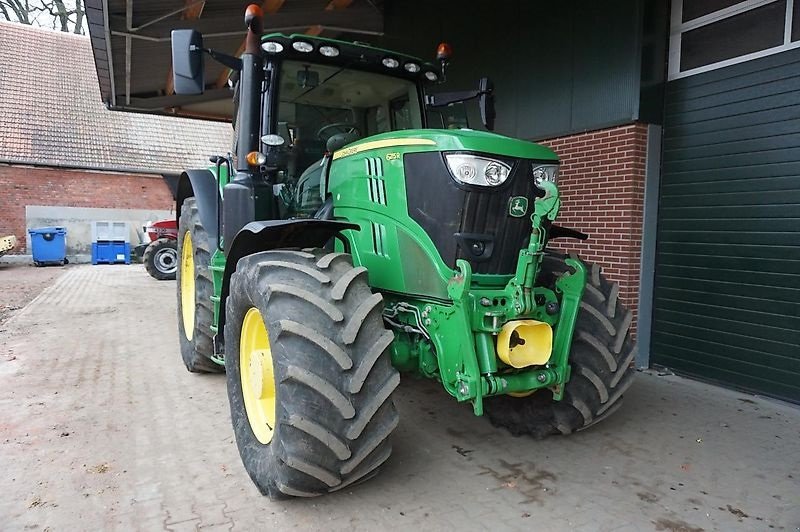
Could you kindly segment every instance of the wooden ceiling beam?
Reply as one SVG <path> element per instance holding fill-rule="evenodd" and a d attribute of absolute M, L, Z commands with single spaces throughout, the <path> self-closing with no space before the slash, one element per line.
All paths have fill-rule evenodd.
<path fill-rule="evenodd" d="M 353 2 L 353 0 L 331 0 L 325 8 L 325 10 L 329 11 L 336 10 L 345 9 L 350 6 Z M 317 36 L 321 34 L 324 28 L 320 25 L 316 25 L 308 28 L 305 32 L 306 35 Z"/>

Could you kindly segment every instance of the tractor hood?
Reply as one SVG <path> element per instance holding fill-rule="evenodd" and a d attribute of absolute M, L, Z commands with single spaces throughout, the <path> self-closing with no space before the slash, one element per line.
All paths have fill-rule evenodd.
<path fill-rule="evenodd" d="M 465 129 L 415 129 L 411 130 L 395 131 L 373 136 L 354 142 L 335 152 L 333 158 L 335 159 L 374 149 L 395 147 L 400 148 L 411 148 L 415 151 L 470 151 L 519 158 L 544 161 L 557 161 L 558 157 L 551 149 L 531 142 L 515 139 L 489 132 Z"/>

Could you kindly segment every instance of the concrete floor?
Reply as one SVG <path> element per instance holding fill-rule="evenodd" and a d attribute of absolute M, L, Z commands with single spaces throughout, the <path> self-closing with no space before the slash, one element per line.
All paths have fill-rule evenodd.
<path fill-rule="evenodd" d="M 511 436 L 472 416 L 468 407 L 456 404 L 431 382 L 406 379 L 395 398 L 403 418 L 393 437 L 395 453 L 377 479 L 325 498 L 274 503 L 259 495 L 241 467 L 229 423 L 223 376 L 193 376 L 184 370 L 178 353 L 174 312 L 174 283 L 153 281 L 140 266 L 78 266 L 68 271 L 6 324 L 0 345 L 0 415 L 0 530 L 253 530 L 276 526 L 280 529 L 361 530 L 404 529 L 443 530 L 651 530 L 681 532 L 705 530 L 800 530 L 800 409 L 676 377 L 643 372 L 626 396 L 624 406 L 608 421 L 580 434 L 538 441 Z"/>

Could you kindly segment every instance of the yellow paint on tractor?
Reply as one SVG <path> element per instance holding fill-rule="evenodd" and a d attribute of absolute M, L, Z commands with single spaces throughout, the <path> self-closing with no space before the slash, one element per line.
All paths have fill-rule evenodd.
<path fill-rule="evenodd" d="M 195 277 L 193 247 L 191 235 L 188 230 L 184 236 L 182 245 L 181 268 L 181 312 L 184 331 L 187 339 L 191 341 L 193 337 L 195 318 Z"/>
<path fill-rule="evenodd" d="M 395 139 L 388 139 L 361 143 L 356 145 L 338 150 L 333 155 L 333 160 L 357 154 L 358 153 L 369 150 L 403 146 L 435 146 L 436 142 L 430 139 L 414 138 L 397 138 Z"/>
<path fill-rule="evenodd" d="M 269 444 L 273 436 L 276 419 L 276 387 L 273 362 L 269 339 L 261 313 L 255 308 L 250 308 L 245 315 L 241 330 L 239 356 L 242 390 L 246 413 L 251 428 L 258 441 L 263 444 Z"/>
<path fill-rule="evenodd" d="M 521 368 L 536 365 L 543 365 L 549 360 L 552 352 L 553 333 L 550 324 L 534 320 L 517 320 L 506 323 L 502 328 L 497 338 L 497 352 L 500 359 L 507 364 L 515 368 Z M 515 345 L 511 348 L 512 338 Z"/>

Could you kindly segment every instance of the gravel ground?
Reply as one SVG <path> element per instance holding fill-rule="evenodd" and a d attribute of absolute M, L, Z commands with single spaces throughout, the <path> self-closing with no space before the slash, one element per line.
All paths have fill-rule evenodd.
<path fill-rule="evenodd" d="M 32 265 L 10 264 L 0 264 L 0 331 L 2 331 L 2 324 L 33 299 L 45 288 L 50 285 L 71 266 L 58 266 L 36 267 Z"/>

